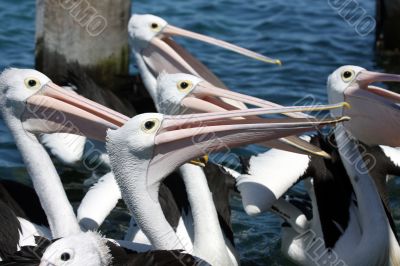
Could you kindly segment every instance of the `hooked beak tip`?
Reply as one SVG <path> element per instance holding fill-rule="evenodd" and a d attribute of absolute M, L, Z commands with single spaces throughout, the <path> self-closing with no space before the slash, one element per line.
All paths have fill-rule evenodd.
<path fill-rule="evenodd" d="M 315 154 L 319 156 L 325 158 L 323 159 L 327 159 L 329 160 L 333 158 L 329 155 L 329 154 L 322 150 L 318 152 L 315 152 Z"/>
<path fill-rule="evenodd" d="M 351 109 L 352 108 L 350 104 L 346 102 L 343 102 L 342 104 L 344 108 Z"/>
<path fill-rule="evenodd" d="M 256 57 L 258 58 L 254 58 L 265 63 L 279 65 L 277 66 L 281 66 L 283 65 L 282 61 L 278 59 L 274 59 L 261 57 Z"/>

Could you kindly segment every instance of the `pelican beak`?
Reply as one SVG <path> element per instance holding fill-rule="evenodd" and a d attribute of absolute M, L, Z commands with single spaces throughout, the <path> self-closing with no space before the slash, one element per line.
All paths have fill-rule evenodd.
<path fill-rule="evenodd" d="M 151 174 L 157 177 L 166 170 L 171 171 L 180 165 L 192 159 L 210 152 L 223 150 L 230 154 L 230 148 L 267 141 L 314 130 L 325 125 L 346 121 L 350 118 L 346 117 L 322 119 L 311 118 L 253 119 L 239 119 L 263 115 L 273 115 L 285 113 L 300 112 L 305 110 L 309 107 L 286 107 L 284 108 L 263 108 L 214 113 L 208 113 L 178 116 L 165 116 L 163 121 L 155 137 L 155 145 L 154 154 L 151 164 Z"/>
<path fill-rule="evenodd" d="M 395 147 L 400 146 L 400 138 L 398 133 L 400 132 L 400 95 L 396 93 L 371 85 L 373 82 L 400 82 L 400 75 L 385 74 L 366 71 L 362 71 L 357 77 L 355 82 L 348 87 L 344 92 L 345 99 L 353 108 L 344 111 L 344 114 L 353 117 L 351 123 L 344 123 L 345 126 L 356 138 L 369 145 L 386 145 Z"/>
<path fill-rule="evenodd" d="M 204 81 L 197 84 L 197 85 L 188 96 L 182 99 L 181 106 L 194 112 L 220 112 L 226 110 L 235 110 L 237 105 L 233 106 L 229 104 L 229 102 L 246 104 L 262 108 L 278 108 L 283 106 L 268 101 L 234 92 L 229 90 L 218 88 L 207 82 Z M 278 140 L 264 143 L 265 146 L 308 155 L 315 155 L 330 159 L 330 155 L 319 148 L 295 136 L 291 136 Z M 339 103 L 337 104 L 322 106 L 314 106 L 314 111 L 321 111 L 334 109 L 338 108 L 349 107 L 347 103 Z M 296 118 L 311 118 L 312 116 L 302 113 L 287 113 L 286 116 Z"/>
<path fill-rule="evenodd" d="M 271 58 L 254 52 L 246 49 L 221 40 L 200 34 L 196 33 L 186 30 L 170 25 L 166 25 L 161 32 L 165 37 L 172 36 L 179 36 L 189 38 L 200 41 L 226 49 L 237 53 L 253 59 L 268 63 L 280 65 L 282 64 L 280 60 Z"/>
<path fill-rule="evenodd" d="M 204 65 L 171 38 L 173 36 L 182 36 L 202 41 L 208 43 L 213 44 L 252 58 L 266 62 L 281 65 L 281 60 L 273 59 L 234 45 L 209 37 L 181 29 L 167 24 L 149 43 L 148 47 L 144 48 L 140 53 L 144 61 L 147 66 L 155 76 L 164 71 L 168 73 L 190 73 L 194 75 L 203 77 L 203 78 L 212 82 L 219 86 L 224 86 L 222 82 Z"/>
<path fill-rule="evenodd" d="M 60 132 L 83 135 L 96 140 L 104 141 L 107 129 L 114 129 L 123 125 L 129 118 L 110 109 L 69 91 L 65 90 L 50 81 L 42 87 L 38 92 L 30 97 L 26 101 L 26 108 L 22 116 L 23 126 L 28 132 L 35 133 L 51 133 Z"/>
<path fill-rule="evenodd" d="M 218 88 L 204 80 L 196 85 L 187 97 L 183 98 L 181 102 L 182 107 L 189 109 L 196 112 L 220 112 L 226 110 L 234 110 L 238 109 L 227 102 L 234 102 L 234 101 L 250 105 L 261 108 L 280 108 L 284 107 L 275 103 L 239 93 L 224 89 Z M 311 106 L 305 109 L 309 111 L 325 111 L 345 107 L 349 107 L 347 103 L 346 102 L 329 105 L 321 105 Z M 312 118 L 312 116 L 302 113 L 295 113 L 291 112 L 283 115 L 294 118 Z"/>

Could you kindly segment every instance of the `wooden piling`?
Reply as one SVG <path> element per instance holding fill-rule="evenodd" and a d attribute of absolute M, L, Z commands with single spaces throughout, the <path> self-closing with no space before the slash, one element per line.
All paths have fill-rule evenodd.
<path fill-rule="evenodd" d="M 127 77 L 129 73 L 129 51 L 127 27 L 131 12 L 131 0 L 37 0 L 36 37 L 36 51 L 35 60 L 36 68 L 47 75 L 55 82 L 62 82 L 66 77 L 69 65 L 76 63 L 95 80 L 98 85 L 110 89 L 114 89 L 120 86 L 119 77 Z"/>
<path fill-rule="evenodd" d="M 377 17 L 376 40 L 376 46 L 378 51 L 385 53 L 391 53 L 400 54 L 400 36 L 399 32 L 400 26 L 400 0 L 377 0 Z"/>

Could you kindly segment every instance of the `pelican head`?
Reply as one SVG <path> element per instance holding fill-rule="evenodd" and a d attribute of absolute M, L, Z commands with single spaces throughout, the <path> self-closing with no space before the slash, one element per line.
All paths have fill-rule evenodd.
<path fill-rule="evenodd" d="M 110 265 L 112 258 L 110 254 L 110 251 L 106 244 L 107 240 L 102 238 L 101 236 L 94 232 L 88 232 L 84 233 L 81 233 L 57 240 L 47 248 L 42 257 L 39 266 L 60 266 L 67 265 L 76 266 L 85 265 L 89 266 Z"/>
<path fill-rule="evenodd" d="M 133 45 L 134 49 L 139 51 L 147 47 L 151 40 L 162 33 L 162 30 L 169 24 L 165 20 L 159 17 L 150 14 L 142 15 L 134 14 L 131 18 L 128 25 L 128 30 L 130 37 L 131 44 Z"/>
<path fill-rule="evenodd" d="M 192 113 L 195 109 L 190 107 L 185 111 L 184 105 L 185 99 L 190 96 L 194 88 L 199 84 L 204 81 L 202 78 L 189 74 L 180 73 L 176 74 L 169 74 L 164 72 L 159 75 L 157 82 L 157 97 L 156 102 L 158 109 L 161 113 L 174 115 L 175 114 Z"/>
<path fill-rule="evenodd" d="M 38 92 L 42 87 L 44 85 L 50 82 L 49 78 L 43 74 L 35 70 L 25 69 L 19 69 L 11 68 L 5 70 L 1 73 L 0 80 L 0 101 L 3 106 L 8 103 L 8 104 L 12 103 L 15 107 L 14 111 L 21 111 L 24 109 L 26 100 L 30 97 Z"/>
<path fill-rule="evenodd" d="M 400 75 L 396 75 L 372 72 L 360 67 L 354 66 L 343 66 L 335 71 L 328 79 L 328 95 L 330 103 L 335 103 L 341 101 L 346 101 L 352 106 L 348 109 L 337 109 L 330 112 L 334 115 L 347 115 L 352 117 L 351 121 L 344 123 L 345 128 L 355 137 L 360 140 L 369 145 L 377 145 L 400 146 L 400 139 L 398 133 L 400 130 L 400 95 L 370 84 L 377 82 L 400 82 Z"/>
<path fill-rule="evenodd" d="M 4 119 L 11 127 L 15 126 L 22 127 L 27 131 L 31 133 L 51 133 L 60 132 L 78 134 L 82 134 L 95 139 L 105 140 L 105 133 L 108 128 L 115 128 L 123 124 L 128 119 L 116 112 L 60 87 L 55 84 L 47 77 L 41 73 L 35 70 L 11 68 L 2 72 L 0 76 L 0 111 Z"/>
<path fill-rule="evenodd" d="M 180 36 L 194 39 L 218 46 L 238 53 L 251 58 L 269 63 L 278 64 L 282 64 L 279 60 L 270 58 L 237 46 L 217 39 L 189 31 L 170 25 L 163 19 L 154 15 L 146 14 L 145 15 L 133 14 L 128 25 L 128 30 L 134 49 L 139 52 L 140 50 L 145 48 L 151 43 L 166 52 L 171 48 L 170 46 L 168 50 L 168 42 L 164 41 L 173 36 Z"/>

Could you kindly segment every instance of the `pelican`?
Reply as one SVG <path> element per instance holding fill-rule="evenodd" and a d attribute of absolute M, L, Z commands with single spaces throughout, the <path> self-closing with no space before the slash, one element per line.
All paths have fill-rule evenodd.
<path fill-rule="evenodd" d="M 122 197 L 133 214 L 140 227 L 150 240 L 154 248 L 167 250 L 184 249 L 184 245 L 174 230 L 166 220 L 158 199 L 158 191 L 161 181 L 173 170 L 189 160 L 211 151 L 222 149 L 227 146 L 232 147 L 280 137 L 306 131 L 323 122 L 315 122 L 302 119 L 283 119 L 268 123 L 261 119 L 252 121 L 233 119 L 243 117 L 265 114 L 272 114 L 303 111 L 305 107 L 295 108 L 255 109 L 251 110 L 181 116 L 174 117 L 157 114 L 145 114 L 134 117 L 118 130 L 110 130 L 108 134 L 107 147 L 113 171 L 122 193 Z M 200 179 L 187 186 L 189 200 L 192 206 L 194 229 L 193 255 L 203 259 L 213 265 L 231 265 L 236 262 L 232 260 L 227 251 L 222 233 L 219 226 L 216 212 L 209 192 L 204 185 L 195 185 L 196 182 L 204 182 Z M 193 197 L 192 189 L 203 189 L 203 198 Z M 215 133 L 206 139 L 210 133 Z M 341 121 L 334 119 L 330 122 Z"/>
<path fill-rule="evenodd" d="M 115 112 L 79 96 L 62 89 L 53 83 L 44 75 L 34 70 L 18 69 L 7 69 L 0 74 L 0 112 L 5 123 L 11 132 L 20 151 L 41 205 L 46 215 L 51 232 L 51 237 L 57 238 L 81 232 L 75 215 L 66 195 L 56 170 L 49 156 L 36 137 L 35 133 L 80 133 L 92 138 L 104 141 L 106 129 L 119 127 L 127 118 Z M 78 132 L 75 125 L 81 126 Z M 32 223 L 30 226 L 36 227 Z"/>
<path fill-rule="evenodd" d="M 313 219 L 295 228 L 283 227 L 282 246 L 283 252 L 293 261 L 302 265 L 317 265 L 322 259 L 332 264 L 361 265 L 399 265 L 399 246 L 394 233 L 394 226 L 388 210 L 385 206 L 384 184 L 388 175 L 399 173 L 395 150 L 388 147 L 378 147 L 376 144 L 397 145 L 396 126 L 397 95 L 369 84 L 380 81 L 400 81 L 400 76 L 369 72 L 359 67 L 351 66 L 344 66 L 335 71 L 328 79 L 328 94 L 330 104 L 345 100 L 351 103 L 351 111 L 344 109 L 331 110 L 332 115 L 351 115 L 355 122 L 348 121 L 338 127 L 330 138 L 314 137 L 310 141 L 331 151 L 333 159 L 324 161 L 298 154 L 288 156 L 287 152 L 272 150 L 261 156 L 250 159 L 248 174 L 239 178 L 242 186 L 252 187 L 254 191 L 263 191 L 257 199 L 251 198 L 244 199 L 244 205 L 254 213 L 267 210 L 271 204 L 300 179 L 306 179 L 305 183 L 313 204 Z M 283 171 L 278 167 L 283 164 L 293 166 L 289 171 Z M 282 182 L 273 182 L 272 177 L 278 177 Z M 262 182 L 258 176 L 268 174 Z M 293 219 L 302 218 L 301 211 L 298 216 L 288 218 Z M 386 134 L 395 138 L 387 141 Z M 365 126 L 373 131 L 360 130 Z M 370 146 L 357 142 L 358 138 Z M 275 197 L 269 197 L 271 190 Z M 375 124 L 380 124 L 379 131 Z M 382 194 L 378 193 L 377 186 Z M 337 193 L 332 193 L 332 189 Z"/>
<path fill-rule="evenodd" d="M 44 169 L 37 169 L 38 165 L 33 166 L 33 163 L 39 164 L 39 168 L 47 162 L 47 170 L 53 171 L 53 166 L 47 154 L 36 138 L 35 133 L 52 133 L 59 132 L 81 134 L 101 141 L 105 141 L 105 133 L 107 128 L 115 128 L 123 124 L 128 118 L 113 111 L 77 95 L 66 91 L 54 84 L 45 75 L 33 70 L 8 69 L 0 75 L 0 82 L 3 118 L 16 136 L 16 141 L 20 148 L 24 159 L 31 164 L 27 164 L 28 171 L 32 171 L 31 175 L 34 185 L 47 178 L 46 182 L 57 181 L 55 176 L 52 177 L 48 175 L 44 178 L 39 174 L 45 174 Z M 15 224 L 7 224 L 13 229 L 19 230 L 21 234 L 15 243 L 17 243 L 16 248 L 26 244 L 34 245 L 35 236 L 40 235 L 50 238 L 59 238 L 65 236 L 73 236 L 81 233 L 73 212 L 69 220 L 68 210 L 61 205 L 55 206 L 60 203 L 59 196 L 50 190 L 58 187 L 48 187 L 43 183 L 39 183 L 42 187 L 35 187 L 46 212 L 52 232 L 47 234 L 35 225 L 11 213 L 2 212 L 9 221 L 15 221 Z M 40 164 L 32 154 L 28 153 L 34 144 L 36 157 L 41 150 Z M 24 237 L 25 227 L 31 229 L 28 240 Z M 55 214 L 53 210 L 45 207 L 49 206 L 59 208 L 60 213 Z M 8 206 L 2 206 L 2 211 L 9 210 Z M 57 259 L 66 260 L 67 256 L 62 256 Z M 23 144 L 18 141 L 25 136 Z M 14 258 L 7 255 L 6 260 Z M 51 199 L 54 203 L 45 202 Z M 151 261 L 152 257 L 146 256 Z M 27 158 L 27 154 L 33 157 Z M 44 265 L 50 265 L 46 261 Z M 43 187 L 49 189 L 44 191 Z M 6 230 L 11 228 L 1 228 Z"/>
<path fill-rule="evenodd" d="M 216 45 L 254 59 L 269 63 L 282 64 L 279 60 L 270 58 L 237 46 L 212 38 L 185 30 L 169 25 L 166 21 L 159 17 L 152 15 L 140 15 L 136 14 L 131 17 L 128 28 L 132 50 L 145 86 L 159 111 L 157 98 L 159 94 L 157 90 L 157 78 L 161 73 L 165 72 L 169 74 L 182 73 L 191 74 L 202 78 L 215 86 L 228 90 L 227 86 L 204 65 L 192 55 L 172 39 L 172 36 L 181 36 L 191 38 L 211 44 Z M 277 141 L 271 141 L 266 145 L 270 147 L 275 147 L 291 151 L 322 156 L 328 156 L 323 151 L 294 136 Z M 225 109 L 247 109 L 246 105 L 242 102 L 221 97 L 224 104 Z M 270 102 L 271 106 L 279 107 L 279 105 Z"/>
<path fill-rule="evenodd" d="M 369 167 L 358 149 L 360 145 L 356 142 L 357 138 L 368 145 L 380 145 L 399 146 L 400 139 L 397 135 L 398 129 L 398 107 L 396 103 L 400 100 L 399 95 L 375 86 L 370 86 L 373 82 L 400 81 L 400 76 L 387 74 L 370 72 L 362 68 L 354 66 L 345 66 L 335 71 L 328 79 L 328 98 L 331 103 L 341 99 L 346 98 L 355 109 L 351 112 L 355 118 L 355 122 L 335 128 L 335 136 L 343 163 L 348 174 L 357 198 L 360 224 L 363 232 L 367 232 L 368 236 L 362 238 L 356 249 L 341 258 L 351 264 L 368 264 L 381 265 L 385 262 L 391 265 L 400 265 L 400 249 L 399 244 L 387 218 L 385 209 L 372 177 L 369 173 Z M 349 158 L 349 154 L 355 156 L 360 163 L 355 166 Z M 333 116 L 348 111 L 339 109 L 330 112 Z M 371 111 L 371 105 L 378 109 Z M 373 130 L 367 134 L 365 130 Z M 360 127 L 365 127 L 363 133 Z M 376 244 L 381 250 L 376 250 Z M 371 242 L 376 242 L 372 246 Z"/>

